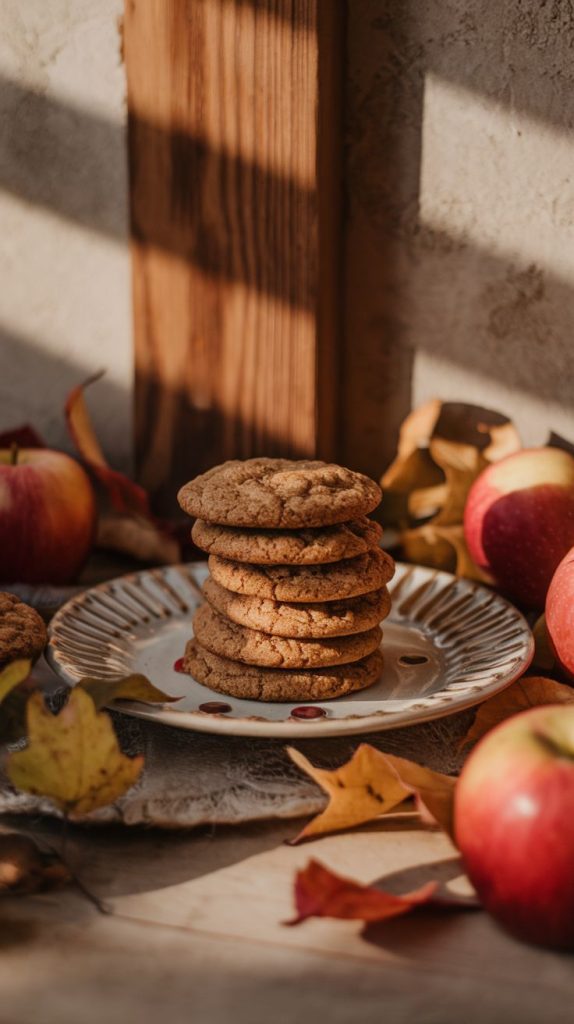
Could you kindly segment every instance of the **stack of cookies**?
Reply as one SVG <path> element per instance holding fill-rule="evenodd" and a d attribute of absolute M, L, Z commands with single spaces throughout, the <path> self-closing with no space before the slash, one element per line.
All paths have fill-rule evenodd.
<path fill-rule="evenodd" d="M 390 599 L 386 585 L 395 571 L 392 559 L 379 547 L 382 530 L 365 516 L 381 502 L 380 487 L 364 475 L 324 462 L 258 458 L 244 461 L 231 461 L 216 467 L 182 487 L 177 498 L 182 508 L 196 519 L 191 535 L 196 545 L 208 553 L 210 574 L 203 588 L 205 602 L 193 617 L 194 636 L 187 646 L 182 667 L 199 682 L 216 691 L 241 698 L 266 701 L 307 702 L 334 698 L 368 687 L 379 678 L 383 667 L 380 623 L 390 612 Z"/>

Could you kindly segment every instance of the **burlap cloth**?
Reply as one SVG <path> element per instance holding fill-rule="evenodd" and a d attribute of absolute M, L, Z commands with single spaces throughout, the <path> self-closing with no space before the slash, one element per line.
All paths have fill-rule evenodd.
<path fill-rule="evenodd" d="M 112 717 L 123 750 L 128 754 L 144 753 L 145 767 L 139 783 L 114 804 L 84 819 L 91 824 L 113 823 L 181 829 L 207 824 L 236 824 L 271 818 L 289 818 L 316 813 L 325 806 L 325 797 L 321 790 L 289 760 L 284 741 L 220 736 L 188 731 L 129 717 L 114 711 Z M 432 768 L 451 774 L 459 770 L 461 762 L 458 746 L 472 719 L 474 712 L 464 712 L 433 722 L 361 737 L 297 740 L 291 742 L 315 763 L 323 767 L 336 767 L 345 762 L 361 742 L 369 742 L 381 750 L 416 760 Z M 51 802 L 15 791 L 0 772 L 0 813 L 57 815 Z M 56 678 L 44 664 L 35 670 L 48 689 L 54 689 Z"/>

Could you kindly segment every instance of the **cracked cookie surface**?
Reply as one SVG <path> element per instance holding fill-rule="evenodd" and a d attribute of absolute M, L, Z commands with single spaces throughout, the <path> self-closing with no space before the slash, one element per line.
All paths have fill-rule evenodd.
<path fill-rule="evenodd" d="M 232 460 L 215 467 L 186 484 L 179 490 L 178 501 L 184 511 L 205 521 L 234 526 L 295 529 L 340 523 L 372 511 L 381 501 L 381 490 L 375 482 L 364 475 L 343 467 L 318 461 L 255 458 L 246 460 Z"/>
<path fill-rule="evenodd" d="M 187 644 L 182 666 L 196 681 L 217 692 L 244 699 L 279 702 L 309 702 L 333 699 L 370 686 L 379 679 L 383 669 L 383 656 L 379 649 L 361 660 L 352 664 L 325 668 L 302 670 L 290 670 L 262 668 L 237 662 L 210 652 L 194 638 Z"/>
<path fill-rule="evenodd" d="M 377 649 L 381 643 L 382 631 L 378 626 L 363 633 L 327 639 L 306 640 L 274 636 L 239 625 L 222 616 L 206 603 L 200 607 L 194 615 L 193 626 L 196 639 L 205 648 L 215 654 L 251 665 L 255 665 L 277 669 L 302 669 L 349 664 L 360 660 Z"/>
<path fill-rule="evenodd" d="M 389 614 L 391 603 L 386 587 L 368 594 L 340 601 L 310 603 L 277 602 L 267 599 L 233 593 L 220 586 L 215 580 L 208 578 L 203 587 L 203 593 L 207 601 L 222 615 L 239 624 L 277 636 L 296 638 L 316 638 L 348 635 L 363 632 L 374 627 Z"/>
<path fill-rule="evenodd" d="M 14 595 L 10 593 L 0 592 L 0 668 L 12 661 L 18 659 L 27 659 L 36 660 L 41 653 L 47 641 L 47 631 L 43 620 L 36 610 L 22 602 Z"/>
<path fill-rule="evenodd" d="M 303 565 L 326 564 L 358 556 L 379 545 L 382 535 L 382 527 L 377 523 L 363 516 L 348 522 L 306 530 L 262 530 L 224 526 L 197 519 L 192 528 L 192 539 L 197 546 L 208 553 L 237 561 L 262 565 Z"/>
<path fill-rule="evenodd" d="M 317 602 L 338 600 L 361 595 L 377 590 L 389 582 L 394 573 L 394 560 L 380 548 L 373 548 L 368 553 L 333 564 L 297 567 L 287 566 L 262 566 L 238 562 L 210 554 L 208 564 L 212 578 L 222 586 L 236 593 L 261 597 L 277 601 L 300 602 Z"/>

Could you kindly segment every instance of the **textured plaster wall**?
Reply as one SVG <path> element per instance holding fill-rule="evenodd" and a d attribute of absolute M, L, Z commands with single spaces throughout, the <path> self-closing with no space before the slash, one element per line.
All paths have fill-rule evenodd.
<path fill-rule="evenodd" d="M 551 428 L 574 440 L 574 132 L 574 11 L 570 2 L 517 0 L 349 0 L 346 154 L 347 172 L 347 335 L 352 346 L 347 369 L 351 383 L 346 419 L 360 400 L 367 411 L 364 422 L 350 437 L 361 462 L 372 471 L 391 454 L 398 424 L 409 405 L 435 395 L 490 405 L 514 416 L 526 443 L 542 443 Z"/>
<path fill-rule="evenodd" d="M 96 386 L 90 402 L 104 446 L 119 464 L 128 465 L 131 452 L 131 388 L 132 370 L 129 262 L 127 248 L 127 179 L 125 133 L 125 85 L 118 30 L 123 0 L 0 0 L 0 389 L 0 429 L 31 420 L 53 445 L 68 446 L 63 420 L 62 404 L 68 389 L 96 369 L 106 369 L 106 379 Z"/>

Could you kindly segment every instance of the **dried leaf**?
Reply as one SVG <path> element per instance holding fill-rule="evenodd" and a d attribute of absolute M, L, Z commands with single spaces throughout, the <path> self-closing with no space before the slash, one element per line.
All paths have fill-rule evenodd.
<path fill-rule="evenodd" d="M 432 399 L 412 411 L 404 420 L 400 429 L 397 450 L 397 457 L 404 458 L 419 448 L 427 447 L 433 435 L 444 404 L 438 399 Z M 391 471 L 392 467 L 388 467 L 387 474 Z"/>
<path fill-rule="evenodd" d="M 72 880 L 71 872 L 55 853 L 42 851 L 30 837 L 16 833 L 1 833 L 0 838 L 0 894 L 25 894 L 52 889 L 65 885 Z"/>
<path fill-rule="evenodd" d="M 547 447 L 559 448 L 570 453 L 570 454 L 574 455 L 574 443 L 564 438 L 553 431 L 552 430 L 546 443 Z"/>
<path fill-rule="evenodd" d="M 295 901 L 297 916 L 286 924 L 296 925 L 310 917 L 326 917 L 347 920 L 359 920 L 367 924 L 372 924 L 409 913 L 418 907 L 427 906 L 450 907 L 454 909 L 471 909 L 477 907 L 477 900 L 473 897 L 461 897 L 440 893 L 438 882 L 432 881 L 411 892 L 401 895 L 396 895 L 374 886 L 366 886 L 336 874 L 317 861 L 312 859 L 305 868 L 297 873 L 295 883 Z"/>
<path fill-rule="evenodd" d="M 113 680 L 103 680 L 87 677 L 80 680 L 78 684 L 92 699 L 97 710 L 101 710 L 116 700 L 131 700 L 146 703 L 167 703 L 177 701 L 182 697 L 173 697 L 153 685 L 143 674 L 133 674 L 126 677 Z"/>
<path fill-rule="evenodd" d="M 157 564 L 175 564 L 180 561 L 181 553 L 180 544 L 174 537 L 160 529 L 151 521 L 136 516 L 120 515 L 107 515 L 99 518 L 96 543 L 99 548 L 105 550 L 114 550 L 131 556 L 141 561 Z"/>
<path fill-rule="evenodd" d="M 29 698 L 27 708 L 27 748 L 9 755 L 7 766 L 8 776 L 15 787 L 36 795 L 48 797 L 67 814 L 76 818 L 115 801 L 138 780 L 143 766 L 143 757 L 130 759 L 121 753 L 109 716 L 102 712 L 97 712 L 92 698 L 78 686 L 72 691 L 64 708 L 55 716 L 47 709 L 40 693 L 35 693 Z"/>
<path fill-rule="evenodd" d="M 12 662 L 0 671 L 0 703 L 18 686 L 27 679 L 30 674 L 32 665 L 31 661 L 27 659 L 19 659 Z"/>
<path fill-rule="evenodd" d="M 546 672 L 552 672 L 556 667 L 556 658 L 550 640 L 546 624 L 546 618 L 544 613 L 537 620 L 532 629 L 535 647 L 532 666 L 537 668 Z"/>
<path fill-rule="evenodd" d="M 65 412 L 69 430 L 75 445 L 84 460 L 102 483 L 114 508 L 121 513 L 136 513 L 144 517 L 150 517 L 149 499 L 145 490 L 122 474 L 112 469 L 107 462 L 92 425 L 85 401 L 84 393 L 87 387 L 101 379 L 104 373 L 100 372 L 92 376 L 71 391 L 66 401 Z"/>
<path fill-rule="evenodd" d="M 357 826 L 389 812 L 405 800 L 414 795 L 419 808 L 424 807 L 427 814 L 452 836 L 452 805 L 455 780 L 409 761 L 383 753 L 367 744 L 360 744 L 348 763 L 335 770 L 317 769 L 299 750 L 287 748 L 291 759 L 317 783 L 329 796 L 329 803 L 326 809 L 307 824 L 293 843 L 310 837 Z"/>
<path fill-rule="evenodd" d="M 443 402 L 432 435 L 445 440 L 472 446 L 480 450 L 488 462 L 496 461 L 519 450 L 521 446 L 520 436 L 513 423 L 505 415 L 492 410 L 466 403 Z"/>
<path fill-rule="evenodd" d="M 46 445 L 43 439 L 31 425 L 27 424 L 20 427 L 0 433 L 0 449 L 9 449 L 15 444 L 20 449 L 44 448 Z"/>
<path fill-rule="evenodd" d="M 540 705 L 574 703 L 574 688 L 545 677 L 525 676 L 479 706 L 473 724 L 460 744 L 461 749 L 476 742 L 484 735 L 504 720 L 532 707 Z"/>
<path fill-rule="evenodd" d="M 97 546 L 106 549 L 116 550 L 146 562 L 173 564 L 181 560 L 181 550 L 177 539 L 152 515 L 148 495 L 144 489 L 123 474 L 111 468 L 108 464 L 91 423 L 84 396 L 86 388 L 101 378 L 100 372 L 72 390 L 66 402 L 66 418 L 72 438 L 80 454 L 102 485 L 116 514 L 101 517 L 98 526 Z"/>
<path fill-rule="evenodd" d="M 489 463 L 520 449 L 520 439 L 512 423 L 505 417 L 492 411 L 461 403 L 442 403 L 435 399 L 417 409 L 407 417 L 401 428 L 397 457 L 380 480 L 385 493 L 383 512 L 385 525 L 399 527 L 401 544 L 406 559 L 476 579 L 486 579 L 470 559 L 463 536 L 462 525 L 464 508 L 469 489 L 478 475 Z"/>
<path fill-rule="evenodd" d="M 315 836 L 348 828 L 364 823 L 392 810 L 411 795 L 394 773 L 388 771 L 385 755 L 367 744 L 361 744 L 354 753 L 350 761 L 336 770 L 326 770 L 317 768 L 299 751 L 294 748 L 287 748 L 289 755 L 296 765 L 307 774 L 326 792 L 330 799 L 327 808 L 306 825 L 293 843 Z"/>
<path fill-rule="evenodd" d="M 481 452 L 471 445 L 436 438 L 431 440 L 429 448 L 432 458 L 443 471 L 446 478 L 445 498 L 442 506 L 433 520 L 433 525 L 456 525 L 462 522 L 467 495 L 476 478 L 488 464 Z"/>
<path fill-rule="evenodd" d="M 406 759 L 386 754 L 385 758 L 388 766 L 394 772 L 414 798 L 419 812 L 426 822 L 436 824 L 452 838 L 454 834 L 453 822 L 455 778 L 433 770 Z"/>
<path fill-rule="evenodd" d="M 0 744 L 6 744 L 16 742 L 25 736 L 26 726 L 26 705 L 31 689 L 28 681 L 30 676 L 31 664 L 30 660 L 19 660 L 13 662 L 0 673 Z"/>
<path fill-rule="evenodd" d="M 457 554 L 450 537 L 443 537 L 444 530 L 434 528 L 431 523 L 419 527 L 403 531 L 400 538 L 404 559 L 409 562 L 429 566 L 429 567 L 454 573 L 457 567 Z"/>

